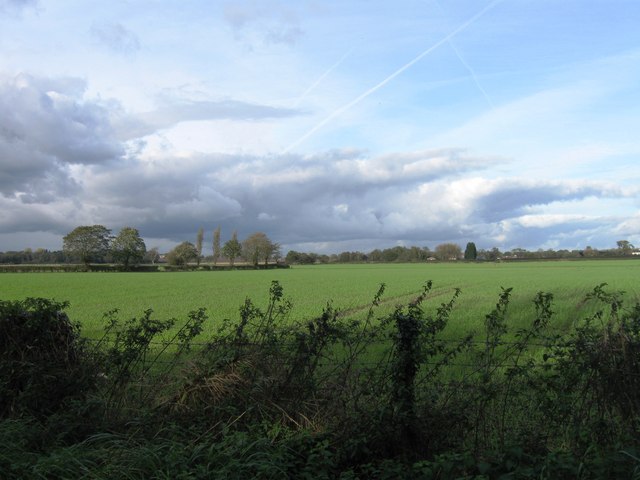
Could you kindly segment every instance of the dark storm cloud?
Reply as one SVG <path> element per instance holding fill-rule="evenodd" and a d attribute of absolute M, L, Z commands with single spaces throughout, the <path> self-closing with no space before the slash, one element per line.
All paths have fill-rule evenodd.
<path fill-rule="evenodd" d="M 567 230 L 583 232 L 585 237 L 605 224 L 612 230 L 620 220 L 521 213 L 551 203 L 588 197 L 620 197 L 628 194 L 604 183 L 532 181 L 520 179 L 486 180 L 473 176 L 496 160 L 471 156 L 460 150 L 451 149 L 370 156 L 364 151 L 332 151 L 314 155 L 257 156 L 224 154 L 142 159 L 131 157 L 109 164 L 109 168 L 93 165 L 83 167 L 82 188 L 71 202 L 53 204 L 49 210 L 41 204 L 28 205 L 12 199 L 16 213 L 0 215 L 1 232 L 24 231 L 64 232 L 76 225 L 99 223 L 116 230 L 124 226 L 135 226 L 146 237 L 174 242 L 192 240 L 198 228 L 203 227 L 208 234 L 219 225 L 225 239 L 236 229 L 242 238 L 253 231 L 264 231 L 273 239 L 286 245 L 312 250 L 361 249 L 390 246 L 399 242 L 410 245 L 433 246 L 448 241 L 463 243 L 474 239 L 481 246 L 509 246 L 535 247 L 554 240 L 573 241 L 566 234 Z M 37 214 L 31 217 L 26 214 L 31 209 Z"/>
<path fill-rule="evenodd" d="M 123 161 L 118 167 L 100 171 L 96 169 L 84 179 L 85 189 L 92 204 L 109 205 L 95 213 L 99 223 L 117 226 L 134 225 L 146 236 L 176 239 L 183 238 L 202 225 L 241 214 L 242 208 L 238 200 L 220 192 L 215 183 L 209 181 L 206 174 L 216 167 L 239 160 L 235 156 L 209 156 L 205 159 L 199 157 L 178 159 L 172 158 L 157 159 L 147 163 L 134 160 Z"/>
<path fill-rule="evenodd" d="M 123 54 L 130 54 L 140 50 L 140 42 L 136 34 L 129 30 L 119 23 L 104 23 L 95 23 L 91 28 L 90 32 L 93 38 L 113 52 Z"/>
<path fill-rule="evenodd" d="M 35 231 L 42 222 L 42 231 L 54 231 L 52 225 L 61 225 L 56 231 L 67 229 L 69 222 L 139 225 L 146 226 L 150 233 L 168 237 L 181 235 L 198 223 L 239 216 L 243 209 L 239 201 L 243 197 L 237 190 L 227 194 L 219 185 L 215 172 L 229 169 L 235 165 L 255 165 L 265 160 L 234 155 L 209 155 L 205 157 L 154 158 L 147 162 L 141 161 L 131 150 L 126 154 L 124 145 L 112 126 L 113 117 L 121 120 L 126 117 L 117 103 L 105 101 L 97 102 L 84 99 L 85 82 L 73 78 L 51 79 L 21 74 L 14 77 L 0 77 L 0 199 L 4 198 L 2 208 L 17 212 L 33 211 L 34 215 L 0 215 L 1 231 Z M 144 131 L 149 132 L 181 121 L 215 118 L 250 120 L 295 115 L 296 111 L 230 100 L 218 102 L 180 102 L 163 108 L 147 118 L 155 124 Z M 141 132 L 130 132 L 131 137 L 136 138 Z M 55 220 L 40 222 L 44 217 Z"/>
<path fill-rule="evenodd" d="M 21 194 L 25 202 L 50 201 L 56 196 L 63 196 L 75 193 L 76 185 L 69 175 L 69 166 L 99 164 L 111 161 L 123 155 L 123 148 L 113 135 L 106 110 L 97 104 L 83 101 L 84 83 L 75 79 L 64 79 L 52 80 L 23 75 L 10 78 L 0 78 L 0 169 L 0 193 L 6 196 Z"/>
<path fill-rule="evenodd" d="M 404 227 L 395 225 L 393 199 L 420 184 L 483 168 L 490 162 L 486 159 L 470 157 L 460 150 L 435 150 L 373 157 L 357 151 L 333 151 L 305 157 L 293 155 L 279 156 L 204 155 L 184 158 L 179 162 L 170 159 L 128 166 L 99 173 L 84 183 L 98 201 L 111 205 L 114 219 L 129 215 L 136 219 L 135 223 L 145 234 L 177 239 L 204 224 L 214 225 L 220 223 L 244 234 L 257 230 L 268 230 L 274 238 L 292 241 L 306 241 L 320 237 L 331 241 L 385 235 L 395 235 Z"/>
<path fill-rule="evenodd" d="M 10 200 L 0 197 L 0 234 L 5 234 L 19 231 L 26 232 L 44 231 L 53 232 L 62 235 L 68 233 L 69 227 L 74 224 L 66 218 L 63 212 L 48 208 L 48 206 L 26 204 L 14 199 Z"/>

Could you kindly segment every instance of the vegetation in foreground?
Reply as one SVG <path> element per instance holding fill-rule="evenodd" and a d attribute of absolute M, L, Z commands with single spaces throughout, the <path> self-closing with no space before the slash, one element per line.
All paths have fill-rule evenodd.
<path fill-rule="evenodd" d="M 314 319 L 302 322 L 290 318 L 291 308 L 278 282 L 273 282 L 265 309 L 246 300 L 236 321 L 222 322 L 203 346 L 196 345 L 208 315 L 203 309 L 192 311 L 184 324 L 153 318 L 151 310 L 122 322 L 114 310 L 105 316 L 105 335 L 98 341 L 86 341 L 64 312 L 65 304 L 43 299 L 0 302 L 0 477 L 5 478 L 426 478 L 640 478 L 640 303 L 627 308 L 622 294 L 599 284 L 584 300 L 595 305 L 594 313 L 580 320 L 568 334 L 551 333 L 548 328 L 553 317 L 553 294 L 540 292 L 535 296 L 528 326 L 514 331 L 507 325 L 512 289 L 503 289 L 493 309 L 485 314 L 482 340 L 468 336 L 454 342 L 441 337 L 458 299 L 458 291 L 447 301 L 430 306 L 431 283 L 411 302 L 379 317 L 377 313 L 385 291 L 381 285 L 364 320 L 347 320 L 329 305 Z"/>

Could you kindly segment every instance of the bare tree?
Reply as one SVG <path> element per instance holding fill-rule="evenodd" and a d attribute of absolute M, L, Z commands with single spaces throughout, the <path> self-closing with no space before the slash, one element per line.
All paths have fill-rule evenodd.
<path fill-rule="evenodd" d="M 436 246 L 435 253 L 437 258 L 441 260 L 455 260 L 459 259 L 462 255 L 462 251 L 460 246 L 456 244 L 452 243 L 444 243 Z"/>

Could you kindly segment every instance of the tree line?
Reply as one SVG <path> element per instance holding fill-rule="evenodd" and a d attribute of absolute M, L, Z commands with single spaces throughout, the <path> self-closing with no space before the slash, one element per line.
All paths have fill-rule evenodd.
<path fill-rule="evenodd" d="M 238 258 L 257 267 L 260 263 L 268 264 L 271 260 L 280 260 L 280 245 L 272 241 L 264 232 L 254 232 L 241 242 L 235 230 L 229 240 L 222 244 L 220 226 L 214 230 L 211 248 L 212 255 L 203 256 L 204 229 L 200 228 L 197 233 L 195 243 L 184 241 L 165 254 L 160 254 L 157 247 L 148 249 L 138 230 L 132 227 L 123 227 L 115 237 L 111 230 L 102 225 L 78 226 L 63 237 L 63 249 L 59 251 L 50 251 L 45 249 L 27 250 L 16 252 L 0 252 L 0 264 L 41 264 L 81 262 L 87 266 L 92 263 L 118 263 L 125 269 L 140 263 L 156 263 L 163 260 L 172 265 L 185 265 L 194 261 L 198 266 L 202 260 L 215 264 L 223 260 L 232 266 Z"/>
<path fill-rule="evenodd" d="M 60 264 L 80 262 L 86 265 L 90 263 L 118 263 L 127 267 L 134 264 L 143 263 L 153 263 L 159 260 L 160 255 L 157 248 L 147 249 L 144 241 L 141 237 L 137 229 L 130 227 L 123 227 L 116 236 L 111 235 L 111 230 L 101 225 L 93 225 L 89 226 L 79 226 L 63 237 L 63 250 L 50 250 L 42 248 L 33 249 L 27 248 L 22 251 L 14 251 L 0 252 L 0 264 Z"/>
<path fill-rule="evenodd" d="M 596 249 L 588 246 L 584 249 L 566 250 L 540 249 L 532 251 L 521 248 L 501 251 L 497 246 L 490 249 L 478 249 L 474 242 L 468 242 L 464 250 L 456 243 L 445 243 L 437 245 L 433 251 L 429 247 L 407 246 L 396 246 L 384 249 L 375 249 L 367 253 L 360 251 L 345 251 L 335 254 L 321 254 L 310 252 L 289 251 L 284 258 L 287 264 L 346 263 L 361 263 L 365 262 L 388 263 L 404 263 L 434 261 L 455 261 L 459 260 L 482 261 L 553 259 L 588 258 L 608 258 L 625 257 L 640 253 L 628 240 L 618 240 L 616 248 L 608 249 Z"/>
<path fill-rule="evenodd" d="M 148 250 L 138 230 L 132 227 L 123 227 L 116 236 L 111 236 L 111 230 L 101 225 L 78 226 L 63 238 L 63 250 L 52 251 L 42 248 L 0 252 L 0 264 L 59 264 L 81 262 L 87 266 L 91 263 L 119 263 L 125 268 L 140 263 L 154 264 L 162 260 L 173 265 L 184 265 L 194 262 L 199 266 L 201 261 L 216 265 L 223 260 L 232 267 L 238 258 L 255 266 L 281 260 L 281 245 L 272 241 L 264 232 L 254 232 L 241 242 L 238 238 L 237 231 L 233 232 L 230 239 L 222 244 L 220 226 L 212 232 L 211 255 L 203 255 L 204 231 L 201 227 L 196 234 L 195 242 L 184 241 L 162 256 L 156 246 Z M 323 254 L 290 250 L 284 257 L 286 264 L 359 263 L 365 262 L 394 263 L 465 260 L 480 261 L 626 257 L 640 253 L 628 240 L 618 240 L 614 249 L 596 249 L 589 246 L 583 249 L 538 250 L 532 251 L 520 248 L 502 251 L 496 247 L 489 249 L 478 249 L 474 242 L 468 242 L 464 250 L 456 243 L 441 243 L 432 250 L 428 247 L 399 246 L 383 249 L 378 248 L 366 253 L 361 251 L 345 251 L 335 254 Z"/>
<path fill-rule="evenodd" d="M 280 257 L 280 244 L 271 240 L 264 232 L 251 233 L 243 242 L 239 241 L 237 231 L 233 232 L 231 238 L 221 245 L 221 231 L 219 226 L 213 232 L 212 239 L 212 256 L 203 257 L 204 230 L 200 228 L 197 233 L 195 244 L 185 241 L 179 244 L 166 255 L 166 262 L 175 265 L 184 265 L 194 261 L 199 265 L 203 259 L 208 261 L 215 265 L 223 259 L 226 259 L 229 265 L 233 266 L 239 257 L 256 267 L 261 263 L 268 264 L 271 260 L 278 261 Z"/>

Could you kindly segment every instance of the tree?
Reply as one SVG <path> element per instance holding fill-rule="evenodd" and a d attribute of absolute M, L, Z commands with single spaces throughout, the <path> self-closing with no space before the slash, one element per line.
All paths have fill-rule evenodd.
<path fill-rule="evenodd" d="M 49 251 L 43 248 L 37 248 L 34 252 L 33 254 L 34 262 L 39 263 L 44 263 L 48 261 L 50 254 L 49 256 Z"/>
<path fill-rule="evenodd" d="M 483 251 L 482 252 L 483 255 L 485 260 L 490 261 L 495 261 L 499 260 L 502 256 L 503 255 L 497 247 L 493 247 L 491 250 L 487 250 Z"/>
<path fill-rule="evenodd" d="M 147 262 L 154 264 L 160 259 L 159 251 L 158 247 L 154 247 L 146 251 L 144 258 L 144 261 Z"/>
<path fill-rule="evenodd" d="M 214 230 L 213 235 L 213 264 L 216 265 L 218 260 L 221 256 L 221 250 L 220 237 L 221 231 L 219 226 Z"/>
<path fill-rule="evenodd" d="M 277 262 L 281 256 L 280 249 L 281 247 L 279 243 L 270 241 L 267 249 L 263 253 L 264 266 L 267 265 L 270 258 L 272 258 Z"/>
<path fill-rule="evenodd" d="M 246 261 L 250 262 L 257 267 L 260 260 L 262 260 L 266 266 L 269 260 L 280 248 L 279 244 L 273 242 L 262 232 L 255 232 L 248 237 L 242 244 L 242 253 Z"/>
<path fill-rule="evenodd" d="M 619 252 L 623 255 L 627 255 L 635 248 L 633 244 L 626 240 L 620 240 L 616 242 Z"/>
<path fill-rule="evenodd" d="M 477 250 L 476 246 L 474 242 L 468 242 L 465 249 L 464 255 L 464 259 L 467 260 L 476 260 L 477 256 Z"/>
<path fill-rule="evenodd" d="M 197 233 L 196 243 L 195 247 L 197 252 L 197 264 L 199 267 L 201 261 L 203 244 L 204 235 L 204 231 L 201 227 Z"/>
<path fill-rule="evenodd" d="M 146 252 L 146 246 L 137 229 L 130 227 L 124 227 L 113 240 L 111 246 L 112 255 L 116 261 L 120 263 L 127 269 L 130 264 L 140 263 L 143 259 Z"/>
<path fill-rule="evenodd" d="M 237 231 L 234 231 L 230 240 L 225 243 L 222 249 L 223 255 L 228 258 L 231 266 L 233 266 L 236 258 L 240 256 L 242 252 L 242 247 L 240 243 L 237 238 Z"/>
<path fill-rule="evenodd" d="M 384 249 L 381 254 L 384 262 L 393 262 L 398 261 L 401 255 L 403 255 L 405 251 L 405 247 L 401 246 L 396 246 L 390 248 Z"/>
<path fill-rule="evenodd" d="M 436 246 L 435 253 L 436 257 L 441 260 L 456 260 L 461 257 L 462 253 L 460 246 L 456 244 L 452 243 L 444 243 Z"/>
<path fill-rule="evenodd" d="M 185 241 L 176 246 L 176 247 L 167 254 L 167 260 L 169 264 L 174 265 L 186 265 L 188 262 L 197 258 L 198 254 L 195 246 L 190 242 Z"/>
<path fill-rule="evenodd" d="M 314 264 L 318 260 L 318 256 L 314 253 L 309 253 L 299 252 L 292 250 L 286 254 L 285 260 L 287 264 Z"/>
<path fill-rule="evenodd" d="M 88 268 L 91 261 L 101 260 L 109 251 L 111 236 L 111 231 L 102 225 L 94 225 L 90 226 L 79 226 L 63 238 L 63 252 L 81 260 Z"/>
<path fill-rule="evenodd" d="M 370 261 L 373 262 L 379 262 L 383 259 L 382 255 L 382 251 L 379 249 L 373 249 L 368 255 Z"/>

